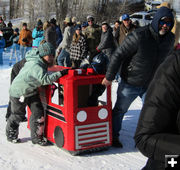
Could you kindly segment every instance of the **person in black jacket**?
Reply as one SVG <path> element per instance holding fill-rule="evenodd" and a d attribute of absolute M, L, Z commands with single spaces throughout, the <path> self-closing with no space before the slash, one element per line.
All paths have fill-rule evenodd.
<path fill-rule="evenodd" d="M 26 60 L 24 57 L 23 59 L 16 63 L 13 67 L 11 73 L 11 78 L 10 76 L 11 80 L 10 78 L 10 84 L 12 84 L 12 82 L 14 79 L 19 73 L 19 72 L 24 65 L 26 61 Z M 11 103 L 9 100 L 9 102 L 6 115 L 5 118 L 6 116 L 6 122 L 7 120 L 11 114 Z M 23 121 L 27 121 L 27 119 L 28 118 L 24 117 Z M 24 113 L 26 113 L 26 111 L 24 108 Z"/>
<path fill-rule="evenodd" d="M 102 84 L 107 86 L 111 84 L 116 75 L 119 69 L 121 80 L 118 86 L 117 95 L 117 99 L 115 105 L 113 109 L 113 141 L 112 145 L 116 147 L 123 147 L 119 140 L 119 132 L 121 129 L 122 120 L 124 115 L 127 111 L 130 105 L 138 96 L 142 97 L 145 93 L 149 84 L 153 77 L 155 72 L 159 65 L 163 62 L 167 55 L 173 51 L 174 36 L 171 30 L 174 24 L 174 19 L 171 10 L 165 7 L 161 7 L 157 12 L 154 17 L 151 24 L 147 26 L 139 28 L 128 34 L 123 42 L 117 49 L 113 54 L 104 79 L 102 82 Z"/>
<path fill-rule="evenodd" d="M 96 51 L 101 51 L 108 56 L 109 61 L 111 57 L 111 56 L 115 49 L 116 48 L 113 35 L 112 31 L 113 31 L 112 29 L 107 22 L 103 22 L 101 28 L 102 28 L 101 39 L 99 44 L 96 49 L 98 50 Z"/>
<path fill-rule="evenodd" d="M 143 170 L 165 170 L 165 155 L 175 155 L 180 154 L 180 50 L 175 52 L 167 58 L 165 62 L 160 66 L 155 75 L 148 89 L 145 100 L 139 119 L 134 139 L 137 147 L 145 156 L 149 158 L 146 165 Z"/>

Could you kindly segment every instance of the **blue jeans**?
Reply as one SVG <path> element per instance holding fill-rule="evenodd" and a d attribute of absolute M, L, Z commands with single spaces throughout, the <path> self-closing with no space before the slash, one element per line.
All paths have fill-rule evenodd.
<path fill-rule="evenodd" d="M 3 49 L 0 49 L 0 65 L 3 65 Z"/>
<path fill-rule="evenodd" d="M 18 58 L 19 54 L 19 50 L 20 46 L 18 44 L 14 43 L 13 44 L 11 47 L 11 54 L 9 59 L 10 61 L 8 62 L 12 63 L 12 59 L 13 57 L 16 58 L 16 63 L 20 60 Z"/>
<path fill-rule="evenodd" d="M 21 59 L 25 58 L 25 55 L 27 51 L 31 50 L 31 47 L 28 47 L 20 45 L 20 47 Z"/>
<path fill-rule="evenodd" d="M 63 66 L 70 67 L 71 66 L 70 57 L 69 51 L 68 53 L 65 49 L 62 49 L 59 56 L 58 55 L 57 61 L 58 65 Z"/>
<path fill-rule="evenodd" d="M 121 130 L 122 122 L 124 115 L 128 110 L 128 109 L 131 104 L 138 96 L 142 98 L 144 93 L 146 92 L 146 88 L 133 86 L 133 85 L 128 84 L 121 79 L 121 82 L 119 82 L 117 92 L 117 99 L 114 107 L 112 112 L 112 116 L 113 134 L 113 138 L 117 138 L 119 135 L 119 131 Z"/>

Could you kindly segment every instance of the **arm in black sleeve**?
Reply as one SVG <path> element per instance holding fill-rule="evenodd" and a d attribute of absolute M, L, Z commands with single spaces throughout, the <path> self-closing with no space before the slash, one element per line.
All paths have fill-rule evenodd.
<path fill-rule="evenodd" d="M 122 63 L 122 61 L 133 56 L 137 51 L 138 49 L 138 36 L 136 32 L 132 32 L 127 36 L 123 42 L 116 50 L 113 54 L 106 73 L 106 79 L 110 81 L 112 81 L 115 77 L 115 76 L 119 69 Z"/>
<path fill-rule="evenodd" d="M 23 59 L 15 64 L 12 69 L 11 74 L 11 84 L 14 79 L 18 74 L 21 69 L 24 65 L 26 61 L 25 57 L 24 59 Z"/>
<path fill-rule="evenodd" d="M 178 129 L 176 125 L 177 121 L 177 116 L 179 111 L 180 97 L 180 53 L 170 55 L 167 59 L 159 68 L 148 90 L 146 95 L 145 102 L 142 109 L 137 127 L 134 139 L 138 148 L 143 154 L 149 158 L 160 161 L 164 162 L 165 154 L 180 154 L 180 134 L 178 133 Z"/>

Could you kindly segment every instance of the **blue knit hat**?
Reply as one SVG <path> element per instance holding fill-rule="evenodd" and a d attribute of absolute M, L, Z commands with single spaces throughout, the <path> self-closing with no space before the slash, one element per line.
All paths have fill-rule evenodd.
<path fill-rule="evenodd" d="M 55 49 L 53 45 L 51 43 L 47 42 L 45 43 L 40 45 L 38 48 L 39 53 L 40 57 L 43 57 L 47 55 L 54 55 L 55 57 Z"/>

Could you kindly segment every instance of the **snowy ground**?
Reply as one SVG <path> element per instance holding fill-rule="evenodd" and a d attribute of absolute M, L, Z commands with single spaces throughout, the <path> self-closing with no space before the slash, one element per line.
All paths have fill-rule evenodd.
<path fill-rule="evenodd" d="M 10 53 L 7 49 L 4 55 L 4 66 L 0 66 L 0 77 L 1 81 L 0 86 L 0 147 L 0 169 L 5 170 L 140 170 L 144 166 L 147 159 L 135 148 L 133 138 L 140 110 L 142 106 L 141 100 L 137 98 L 130 108 L 124 119 L 120 138 L 123 144 L 123 149 L 115 148 L 112 147 L 108 150 L 95 153 L 88 154 L 81 156 L 73 156 L 68 153 L 64 152 L 54 145 L 43 147 L 32 144 L 30 138 L 30 133 L 27 127 L 27 123 L 21 123 L 20 128 L 20 132 L 19 136 L 22 140 L 22 143 L 18 144 L 14 144 L 10 143 L 6 140 L 5 132 L 5 128 L 6 124 L 5 117 L 8 101 L 8 93 L 10 78 L 11 67 L 8 66 L 9 62 L 9 57 Z M 112 101 L 114 105 L 116 97 L 116 93 L 117 83 L 113 83 L 112 90 Z M 12 60 L 15 62 L 15 59 Z"/>

